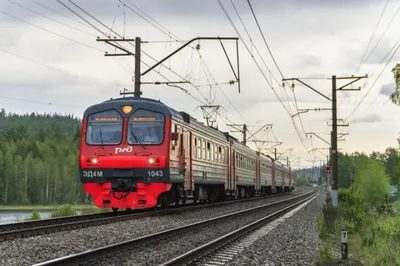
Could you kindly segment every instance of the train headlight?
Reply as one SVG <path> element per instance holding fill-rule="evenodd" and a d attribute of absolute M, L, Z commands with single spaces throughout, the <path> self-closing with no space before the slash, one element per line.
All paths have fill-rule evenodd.
<path fill-rule="evenodd" d="M 152 158 L 151 159 L 150 157 L 149 162 L 151 165 L 154 161 L 154 159 Z"/>
<path fill-rule="evenodd" d="M 93 158 L 92 162 L 93 164 L 97 164 L 98 163 L 98 159 L 97 158 Z"/>

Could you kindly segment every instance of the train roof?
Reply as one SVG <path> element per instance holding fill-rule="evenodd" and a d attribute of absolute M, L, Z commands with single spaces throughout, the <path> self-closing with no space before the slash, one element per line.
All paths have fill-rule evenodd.
<path fill-rule="evenodd" d="M 112 98 L 103 102 L 91 106 L 86 109 L 84 113 L 84 118 L 87 118 L 88 115 L 99 112 L 105 111 L 109 109 L 115 109 L 123 115 L 125 115 L 121 112 L 120 107 L 124 105 L 134 105 L 135 108 L 142 108 L 149 109 L 160 112 L 167 116 L 167 117 L 171 117 L 171 111 L 169 107 L 160 101 L 148 98 L 124 97 L 118 98 Z"/>

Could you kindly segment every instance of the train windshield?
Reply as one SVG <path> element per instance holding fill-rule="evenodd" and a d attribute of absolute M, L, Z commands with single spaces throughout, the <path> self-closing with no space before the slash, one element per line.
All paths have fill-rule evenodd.
<path fill-rule="evenodd" d="M 92 145 L 116 145 L 121 143 L 122 139 L 123 119 L 117 111 L 113 110 L 109 110 L 109 111 L 93 114 L 88 117 L 88 121 L 86 139 L 87 144 Z"/>
<path fill-rule="evenodd" d="M 156 112 L 142 109 L 138 109 L 133 113 L 129 119 L 128 134 L 128 144 L 134 144 L 157 145 L 162 143 L 164 138 L 164 114 Z"/>

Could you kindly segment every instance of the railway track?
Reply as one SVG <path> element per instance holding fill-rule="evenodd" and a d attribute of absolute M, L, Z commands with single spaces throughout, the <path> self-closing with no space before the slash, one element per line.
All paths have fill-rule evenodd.
<path fill-rule="evenodd" d="M 295 208 L 312 200 L 319 195 L 318 193 L 273 213 L 256 221 L 207 243 L 199 247 L 193 249 L 169 261 L 159 265 L 160 266 L 195 266 L 199 265 L 218 266 L 224 265 L 232 260 L 234 256 L 238 254 L 251 245 L 260 237 L 263 236 L 264 232 L 263 227 L 274 221 Z"/>
<path fill-rule="evenodd" d="M 263 205 L 235 212 L 205 220 L 159 232 L 118 243 L 90 250 L 83 252 L 62 257 L 36 264 L 36 266 L 61 265 L 99 265 L 99 262 L 104 262 L 107 256 L 115 262 L 115 257 L 120 257 L 117 253 L 122 252 L 125 250 L 135 250 L 139 251 L 141 248 L 153 250 L 152 244 L 159 243 L 167 243 L 169 239 L 179 237 L 182 235 L 191 236 L 197 230 L 203 230 L 217 224 L 225 223 L 239 217 L 244 217 L 254 212 L 260 212 L 257 214 L 264 214 L 266 209 L 275 207 L 279 207 L 279 213 L 284 213 L 315 196 L 317 191 L 311 191 L 298 196 L 293 197 L 276 202 Z M 288 204 L 292 204 L 288 207 L 283 208 L 282 205 L 286 205 Z M 182 265 L 178 263 L 172 265 Z M 266 217 L 272 217 L 270 215 Z M 134 251 L 128 253 L 134 253 Z M 195 255 L 196 251 L 193 252 Z"/>
<path fill-rule="evenodd" d="M 210 207 L 258 200 L 280 196 L 289 195 L 287 194 L 277 194 L 268 196 L 258 197 L 240 200 L 234 200 L 209 204 L 188 204 L 184 207 L 180 206 L 172 206 L 168 209 L 157 208 L 156 210 L 135 210 L 131 211 L 111 212 L 92 214 L 46 219 L 35 221 L 29 221 L 17 223 L 1 225 L 0 228 L 0 242 L 17 238 L 21 238 L 35 236 L 68 230 L 83 228 L 117 222 L 153 216 L 173 214 Z"/>

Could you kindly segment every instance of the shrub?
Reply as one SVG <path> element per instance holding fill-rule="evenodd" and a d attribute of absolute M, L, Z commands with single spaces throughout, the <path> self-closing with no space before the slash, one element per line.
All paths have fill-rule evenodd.
<path fill-rule="evenodd" d="M 39 212 L 35 211 L 33 211 L 31 215 L 32 216 L 27 217 L 26 219 L 27 221 L 34 220 L 39 220 L 41 219 L 40 214 Z"/>
<path fill-rule="evenodd" d="M 76 208 L 72 205 L 63 205 L 58 207 L 51 213 L 51 217 L 53 218 L 57 217 L 70 216 L 77 215 L 77 213 Z"/>

